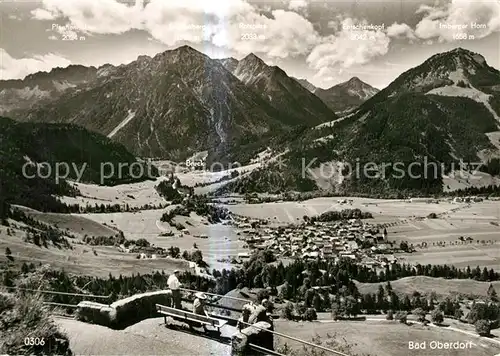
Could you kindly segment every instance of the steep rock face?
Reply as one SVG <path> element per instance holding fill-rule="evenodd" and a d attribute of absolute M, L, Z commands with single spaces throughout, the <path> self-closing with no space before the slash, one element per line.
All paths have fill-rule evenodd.
<path fill-rule="evenodd" d="M 358 77 L 354 77 L 347 81 L 336 85 L 328 89 L 317 88 L 312 92 L 327 104 L 329 108 L 333 110 L 337 113 L 343 113 L 351 111 L 379 92 L 379 90 L 362 81 Z"/>
<path fill-rule="evenodd" d="M 66 68 L 56 68 L 48 72 L 40 72 L 29 75 L 21 80 L 8 80 L 0 81 L 0 114 L 5 114 L 11 111 L 21 109 L 28 109 L 39 103 L 47 102 L 57 99 L 66 92 L 77 90 L 113 69 L 114 67 L 110 65 L 102 66 L 99 71 L 96 67 L 86 67 L 78 65 L 72 65 Z"/>
<path fill-rule="evenodd" d="M 229 58 L 217 59 L 216 61 L 223 65 L 223 66 L 231 72 L 235 72 L 234 71 L 238 65 L 238 60 L 234 58 L 230 57 Z"/>
<path fill-rule="evenodd" d="M 256 142 L 273 133 L 278 134 L 294 126 L 294 122 L 278 111 L 258 94 L 251 90 L 233 75 L 220 63 L 187 46 L 161 53 L 152 58 L 143 55 L 132 63 L 107 70 L 100 67 L 101 76 L 81 89 L 63 94 L 58 100 L 34 108 L 27 113 L 16 113 L 16 119 L 40 122 L 70 122 L 109 136 L 128 147 L 134 153 L 141 156 L 183 159 L 198 151 L 209 150 L 215 156 L 220 156 L 249 142 Z"/>
<path fill-rule="evenodd" d="M 318 88 L 311 83 L 306 79 L 301 79 L 293 78 L 297 81 L 305 88 L 311 92 L 314 93 Z"/>

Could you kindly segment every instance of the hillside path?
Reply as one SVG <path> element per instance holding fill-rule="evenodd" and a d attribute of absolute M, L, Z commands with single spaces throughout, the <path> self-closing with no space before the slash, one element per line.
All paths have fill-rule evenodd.
<path fill-rule="evenodd" d="M 68 336 L 70 340 L 70 346 L 74 354 L 87 355 L 147 355 L 194 356 L 202 355 L 211 356 L 230 356 L 231 346 L 209 339 L 181 331 L 170 330 L 163 325 L 163 318 L 148 319 L 122 330 L 114 330 L 103 326 L 85 323 L 69 318 L 54 317 L 55 321 Z"/>

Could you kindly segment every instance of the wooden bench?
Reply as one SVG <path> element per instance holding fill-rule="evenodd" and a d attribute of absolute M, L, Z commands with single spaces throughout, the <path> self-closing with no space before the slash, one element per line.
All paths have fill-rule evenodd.
<path fill-rule="evenodd" d="M 166 317 L 169 316 L 177 320 L 185 322 L 191 326 L 191 322 L 200 323 L 204 325 L 209 325 L 217 329 L 220 334 L 220 328 L 225 325 L 227 321 L 214 318 L 202 315 L 195 314 L 187 311 L 165 306 L 156 303 L 156 311 L 164 316 L 165 323 L 167 326 L 167 321 Z"/>

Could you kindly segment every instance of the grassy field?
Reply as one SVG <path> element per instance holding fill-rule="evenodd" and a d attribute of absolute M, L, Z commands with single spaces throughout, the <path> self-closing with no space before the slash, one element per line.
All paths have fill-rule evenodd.
<path fill-rule="evenodd" d="M 104 204 L 127 204 L 131 207 L 140 207 L 149 204 L 157 205 L 167 203 L 157 192 L 154 188 L 164 178 L 160 178 L 156 181 L 150 180 L 138 183 L 125 184 L 112 187 L 108 186 L 102 186 L 93 184 L 73 183 L 81 192 L 82 196 L 74 197 L 65 197 L 61 200 L 68 204 L 78 204 L 83 206 L 87 205 Z"/>
<path fill-rule="evenodd" d="M 406 277 L 395 281 L 391 281 L 391 286 L 395 292 L 403 294 L 411 294 L 415 291 L 422 293 L 429 293 L 434 292 L 439 295 L 448 295 L 452 292 L 482 296 L 486 296 L 490 282 L 481 282 L 472 280 L 450 279 L 436 278 L 421 276 L 417 276 L 415 277 Z M 379 285 L 385 286 L 387 283 L 362 283 L 356 282 L 358 289 L 362 294 L 372 293 L 377 293 Z M 492 283 L 496 290 L 500 290 L 500 282 L 492 282 Z"/>
<path fill-rule="evenodd" d="M 241 204 L 227 206 L 230 210 L 236 213 L 257 218 L 276 220 L 283 223 L 291 223 L 301 219 L 305 215 L 310 216 L 320 214 L 327 211 L 358 208 L 364 211 L 371 212 L 377 220 L 396 221 L 403 218 L 408 218 L 414 216 L 426 216 L 432 212 L 438 213 L 442 213 L 455 207 L 455 204 L 447 203 L 437 204 L 415 203 L 409 203 L 405 201 L 359 198 L 354 197 L 341 199 L 353 199 L 352 205 L 348 204 L 341 204 L 337 201 L 341 198 L 333 198 L 317 198 L 301 202 L 281 202 L 257 204 Z"/>
<path fill-rule="evenodd" d="M 249 250 L 243 248 L 244 243 L 238 239 L 237 233 L 237 229 L 227 225 L 217 224 L 207 224 L 206 219 L 192 213 L 189 218 L 180 216 L 174 220 L 183 224 L 190 233 L 180 235 L 180 232 L 166 223 L 160 221 L 162 214 L 170 208 L 159 210 L 150 210 L 131 213 L 89 214 L 84 214 L 87 218 L 96 222 L 117 228 L 123 231 L 126 238 L 133 239 L 144 238 L 154 245 L 165 248 L 172 246 L 180 247 L 181 251 L 192 249 L 194 242 L 202 252 L 205 260 L 210 266 L 210 268 L 231 268 L 229 264 L 217 262 L 218 258 L 226 258 L 229 256 L 235 256 L 240 252 L 244 252 Z M 160 236 L 163 232 L 174 231 L 175 236 L 168 237 Z M 203 239 L 195 237 L 197 235 L 207 235 L 208 239 Z"/>
<path fill-rule="evenodd" d="M 116 276 L 120 274 L 125 275 L 150 273 L 157 270 L 163 270 L 167 273 L 171 273 L 174 269 L 188 269 L 189 265 L 186 261 L 170 259 L 154 259 L 142 260 L 136 259 L 136 254 L 129 254 L 121 252 L 116 247 L 89 246 L 76 243 L 70 239 L 73 249 L 59 249 L 53 246 L 46 248 L 37 246 L 23 241 L 24 232 L 17 230 L 15 235 L 7 235 L 6 227 L 0 227 L 0 251 L 5 251 L 7 246 L 12 252 L 14 263 L 21 264 L 24 262 L 38 264 L 49 264 L 55 268 L 64 270 L 71 273 L 88 275 L 106 278 L 110 273 Z M 5 256 L 2 252 L 1 259 L 6 260 Z"/>
<path fill-rule="evenodd" d="M 483 202 L 469 205 L 461 205 L 459 210 L 444 214 L 440 219 L 411 220 L 403 222 L 400 225 L 388 228 L 388 239 L 395 242 L 405 241 L 417 246 L 417 253 L 397 255 L 409 263 L 434 264 L 449 264 L 461 268 L 478 266 L 496 269 L 500 269 L 500 227 L 496 226 L 498 219 L 498 202 Z M 473 239 L 472 243 L 465 244 L 458 241 L 459 236 L 469 236 Z M 427 248 L 418 248 L 423 242 L 427 243 Z M 445 246 L 437 246 L 438 242 Z"/>
<path fill-rule="evenodd" d="M 500 346 L 479 338 L 436 327 L 429 326 L 425 327 L 417 324 L 410 326 L 399 324 L 398 322 L 378 321 L 351 322 L 341 321 L 328 323 L 312 322 L 296 322 L 277 320 L 275 324 L 275 331 L 310 341 L 312 336 L 317 335 L 324 341 L 328 339 L 328 335 L 333 336 L 340 342 L 346 342 L 354 346 L 352 350 L 359 354 L 368 354 L 372 356 L 403 356 L 407 355 L 418 356 L 491 356 L 500 352 Z M 472 341 L 471 349 L 460 350 L 430 349 L 430 341 L 452 342 L 459 341 L 463 342 Z M 427 342 L 427 350 L 409 350 L 409 341 Z M 291 348 L 301 348 L 300 344 L 291 340 L 286 341 L 281 337 L 275 337 L 275 344 L 282 344 L 286 342 Z"/>
<path fill-rule="evenodd" d="M 115 236 L 119 231 L 118 229 L 110 227 L 86 218 L 80 215 L 53 213 L 44 213 L 29 208 L 17 206 L 19 208 L 27 215 L 43 223 L 58 227 L 59 229 L 68 231 L 70 233 L 82 237 L 85 235 L 92 236 Z"/>

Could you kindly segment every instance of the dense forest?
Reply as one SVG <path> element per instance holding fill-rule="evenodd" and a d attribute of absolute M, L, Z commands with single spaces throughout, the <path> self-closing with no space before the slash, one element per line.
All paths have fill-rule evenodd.
<path fill-rule="evenodd" d="M 191 212 L 193 212 L 202 217 L 206 217 L 210 223 L 219 223 L 223 220 L 230 219 L 230 214 L 229 210 L 211 203 L 210 198 L 202 195 L 193 195 L 183 199 L 177 207 L 163 214 L 160 221 L 172 223 L 173 225 L 173 218 L 178 215 L 189 216 Z"/>
<path fill-rule="evenodd" d="M 244 263 L 243 268 L 218 271 L 213 269 L 212 274 L 217 281 L 204 279 L 187 272 L 181 275 L 181 281 L 195 289 L 206 291 L 212 291 L 218 294 L 224 294 L 236 288 L 248 287 L 253 288 L 269 288 L 273 290 L 285 288 L 288 297 L 293 300 L 301 301 L 304 296 L 304 285 L 309 286 L 324 287 L 330 294 L 348 293 L 353 296 L 360 297 L 354 281 L 371 283 L 378 282 L 390 282 L 404 277 L 415 276 L 422 276 L 465 279 L 472 279 L 480 281 L 495 281 L 500 280 L 500 274 L 492 269 L 488 269 L 479 267 L 462 269 L 446 265 L 417 265 L 413 267 L 407 264 L 395 264 L 378 273 L 368 268 L 343 259 L 337 264 L 326 261 L 310 261 L 296 260 L 285 267 L 281 262 L 275 265 L 275 257 L 268 251 L 261 251 Z M 161 271 L 146 275 L 137 274 L 130 276 L 111 276 L 107 279 L 85 276 L 71 276 L 63 271 L 56 271 L 48 269 L 44 272 L 47 277 L 43 280 L 29 279 L 31 283 L 48 283 L 47 288 L 59 291 L 77 293 L 84 284 L 88 293 L 102 295 L 111 295 L 111 300 L 141 292 L 166 288 L 167 275 Z M 23 281 L 27 275 L 38 273 L 36 266 L 23 264 L 21 272 L 10 271 L 7 276 L 4 272 L 4 282 L 12 285 L 14 281 Z M 69 296 L 55 296 L 58 300 L 68 302 L 73 298 Z"/>
<path fill-rule="evenodd" d="M 113 185 L 155 179 L 158 175 L 157 169 L 148 162 L 138 160 L 122 146 L 101 135 L 73 125 L 66 124 L 20 123 L 4 117 L 0 117 L 0 155 L 2 159 L 0 163 L 0 197 L 8 204 L 17 204 L 27 206 L 41 211 L 68 212 L 73 210 L 53 196 L 75 196 L 80 192 L 73 186 L 64 179 L 80 180 L 80 182 Z"/>

